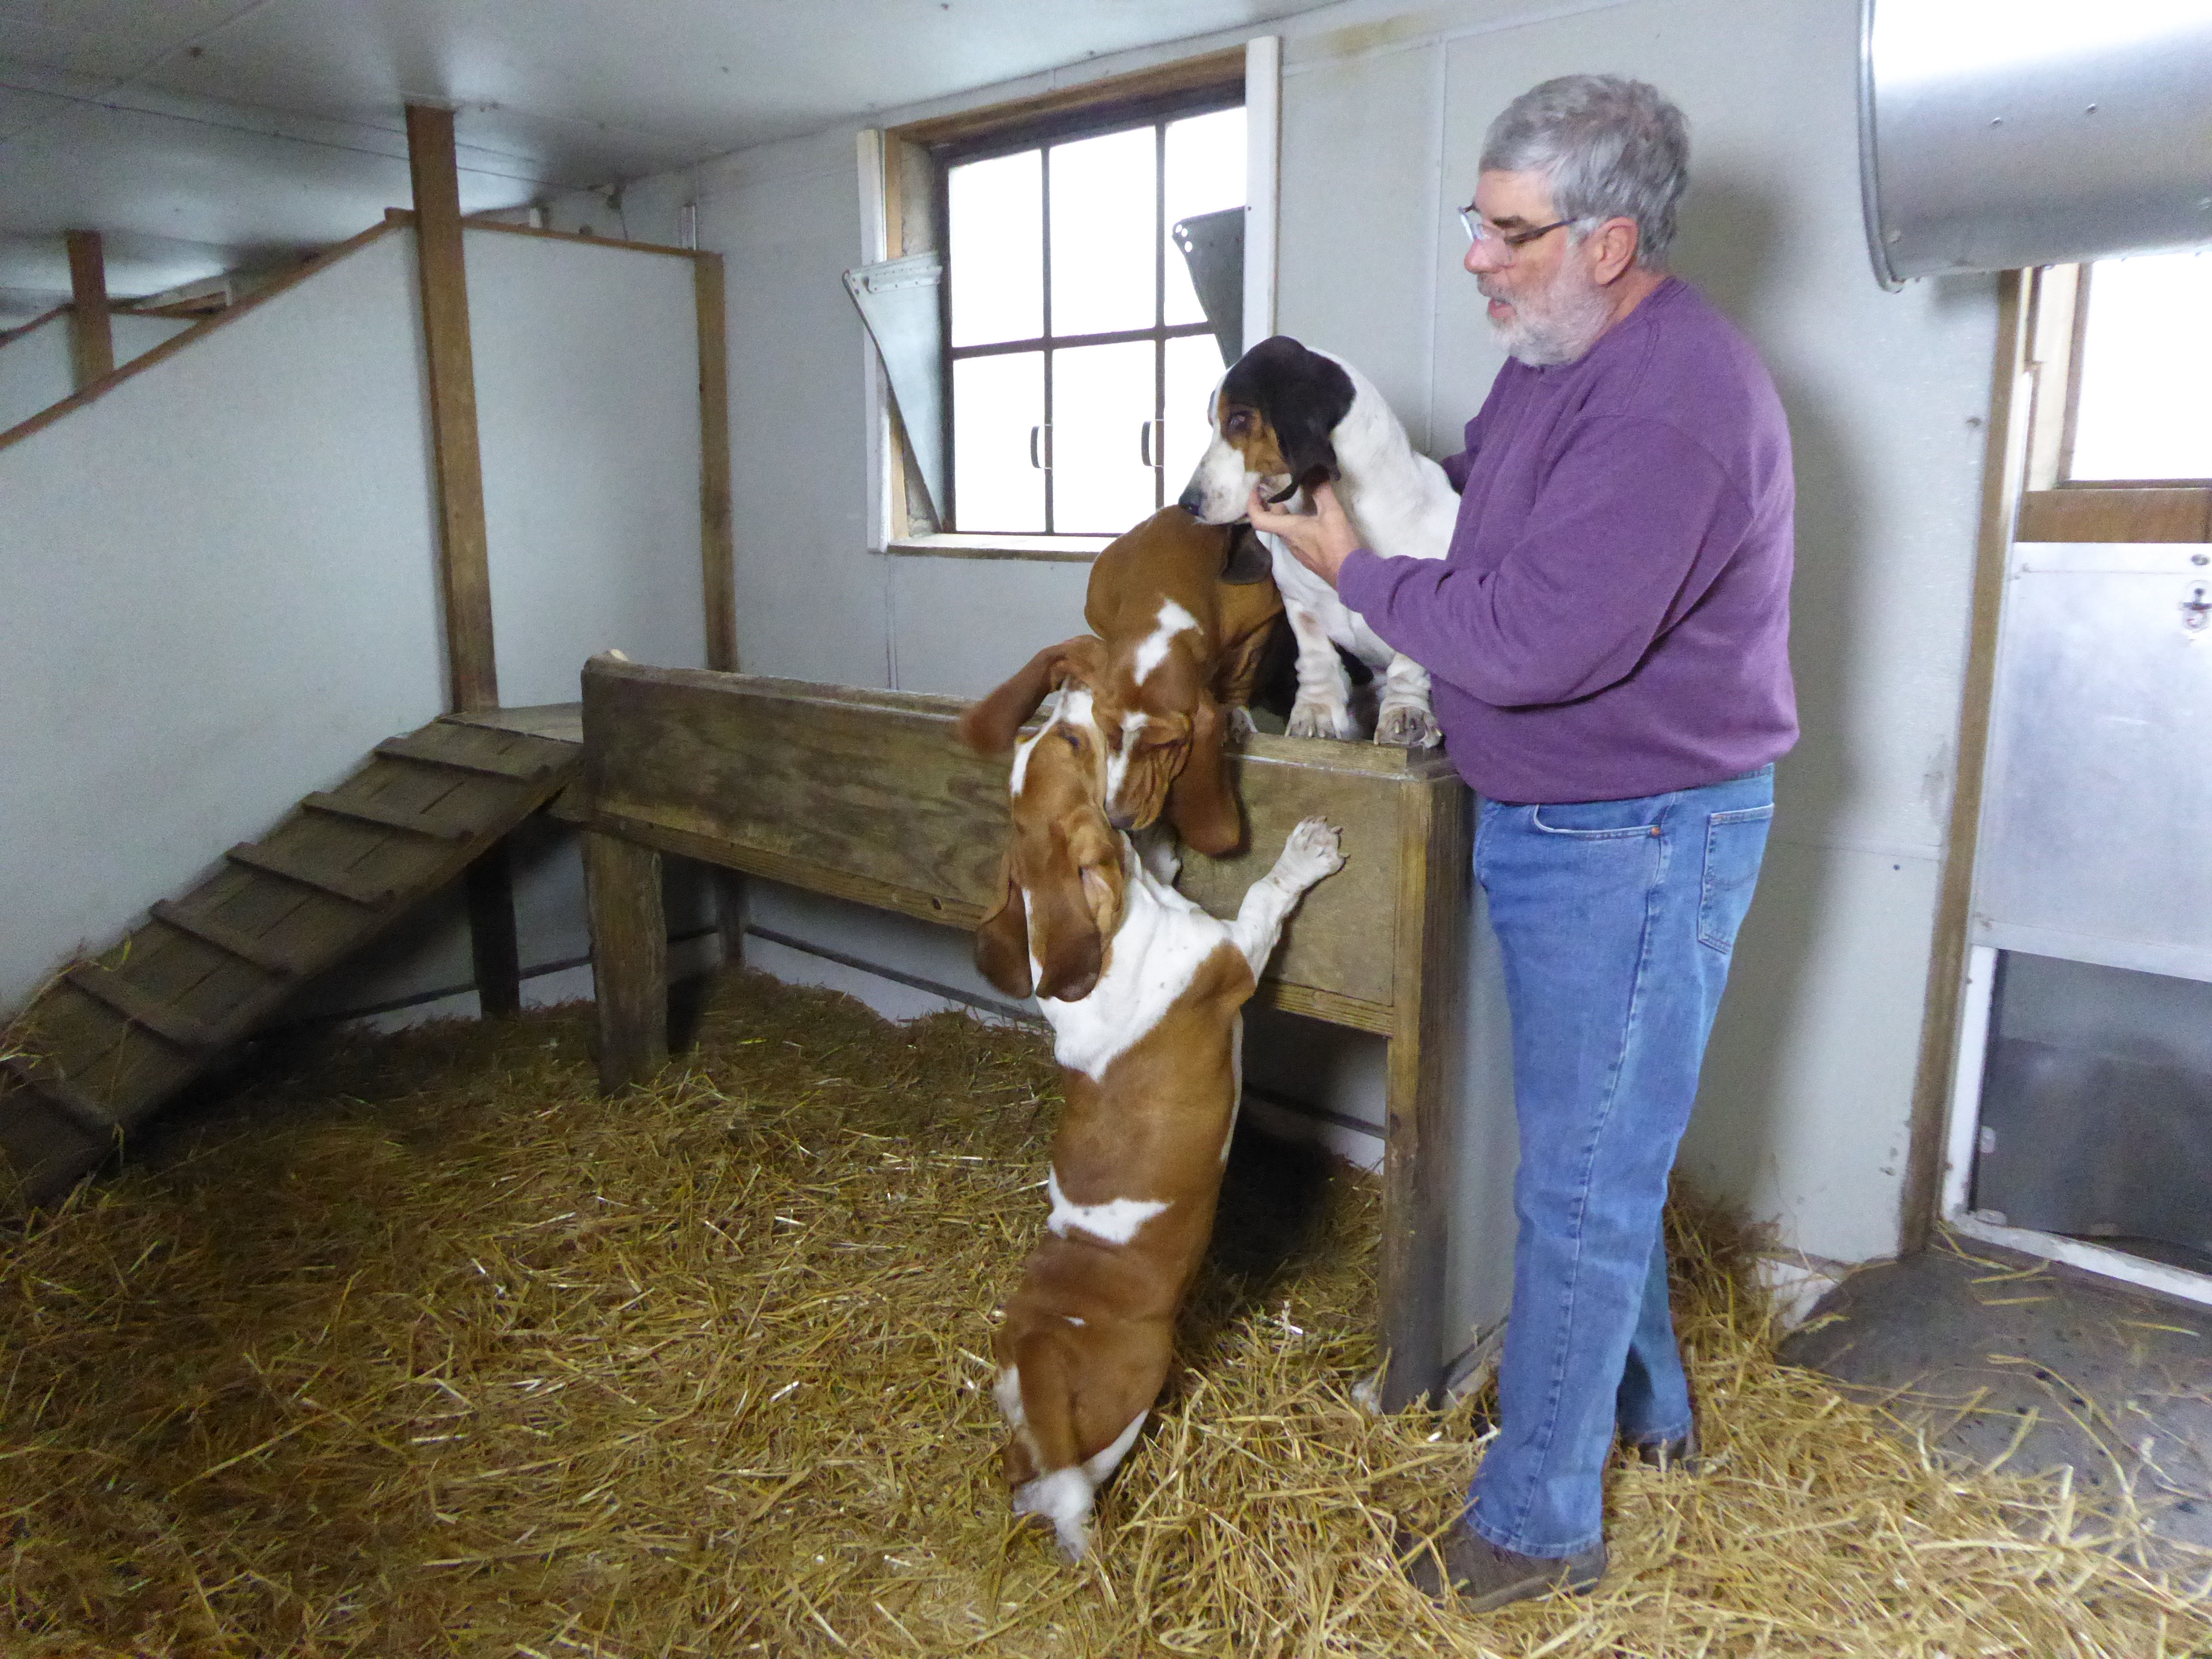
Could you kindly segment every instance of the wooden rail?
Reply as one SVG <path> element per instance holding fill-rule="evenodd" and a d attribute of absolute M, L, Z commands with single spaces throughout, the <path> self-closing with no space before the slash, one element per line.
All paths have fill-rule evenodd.
<path fill-rule="evenodd" d="M 958 700 L 699 671 L 647 667 L 601 656 L 584 670 L 581 804 L 598 989 L 602 1083 L 611 1090 L 643 1079 L 666 1059 L 666 943 L 659 913 L 659 857 L 666 852 L 962 929 L 973 929 L 994 901 L 1006 825 L 1006 763 L 972 755 L 953 736 Z M 1187 852 L 1180 887 L 1218 915 L 1231 916 L 1298 818 L 1320 813 L 1342 830 L 1346 867 L 1305 896 L 1260 988 L 1263 1004 L 1385 1036 L 1389 1045 L 1379 1319 L 1389 1362 L 1381 1395 L 1387 1409 L 1431 1395 L 1441 1382 L 1446 1103 L 1458 1032 L 1468 903 L 1469 797 L 1445 758 L 1371 745 L 1257 736 L 1235 762 L 1249 827 L 1249 852 L 1218 861 Z"/>

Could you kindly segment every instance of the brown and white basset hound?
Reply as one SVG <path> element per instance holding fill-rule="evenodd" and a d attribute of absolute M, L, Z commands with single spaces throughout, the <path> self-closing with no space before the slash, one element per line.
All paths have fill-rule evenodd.
<path fill-rule="evenodd" d="M 1244 527 L 1200 525 L 1182 508 L 1169 507 L 1116 539 L 1092 563 L 1085 616 L 1094 632 L 1048 647 L 962 716 L 960 735 L 982 753 L 1004 752 L 1046 696 L 1072 678 L 1091 690 L 1097 725 L 1097 795 L 1112 825 L 1127 831 L 1146 829 L 1164 815 L 1188 844 L 1212 856 L 1231 853 L 1242 842 L 1241 817 L 1226 770 L 1224 744 L 1233 728 L 1249 729 L 1249 708 L 1262 653 L 1284 606 L 1255 538 Z"/>
<path fill-rule="evenodd" d="M 975 954 L 981 972 L 1010 997 L 1034 996 L 1053 1028 L 1066 1098 L 1047 1181 L 1051 1212 L 994 1338 L 995 1397 L 1011 1427 L 1003 1462 L 1015 1511 L 1050 1522 L 1068 1559 L 1084 1555 L 1094 1493 L 1130 1449 L 1168 1373 L 1175 1319 L 1207 1244 L 1241 1091 L 1241 1011 L 1299 896 L 1342 865 L 1337 830 L 1316 817 L 1298 823 L 1271 872 L 1248 889 L 1234 922 L 1217 920 L 1174 889 L 1106 819 L 1093 790 L 1095 732 L 1088 690 L 1070 684 L 1042 730 L 1017 750 L 1012 773 L 1012 825 L 1001 902 L 979 927 Z"/>
<path fill-rule="evenodd" d="M 1461 503 L 1441 465 L 1418 452 L 1380 392 L 1352 365 L 1280 335 L 1255 345 L 1227 371 L 1211 408 L 1214 434 L 1179 502 L 1202 522 L 1223 526 L 1243 518 L 1255 488 L 1269 501 L 1280 501 L 1329 480 L 1366 546 L 1383 556 L 1444 557 Z M 1275 538 L 1263 536 L 1297 644 L 1297 694 L 1285 728 L 1289 735 L 1352 738 L 1359 735 L 1337 645 L 1384 674 L 1374 734 L 1377 743 L 1426 748 L 1442 741 L 1430 704 L 1428 672 L 1392 649 L 1322 579 L 1306 569 Z"/>

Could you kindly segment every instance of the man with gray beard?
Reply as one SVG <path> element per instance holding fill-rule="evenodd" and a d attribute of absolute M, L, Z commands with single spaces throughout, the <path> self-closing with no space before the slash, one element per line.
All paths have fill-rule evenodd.
<path fill-rule="evenodd" d="M 1670 1316 L 1661 1212 L 1740 924 L 1750 902 L 1773 812 L 1772 766 L 1798 731 L 1786 646 L 1795 495 L 1788 431 L 1771 381 L 1748 341 L 1662 264 L 1686 175 L 1687 129 L 1680 111 L 1647 84 L 1581 74 L 1545 82 L 1515 100 L 1489 128 L 1467 225 L 1467 257 L 1509 361 L 1446 468 L 1463 501 L 1446 559 L 1383 558 L 1364 548 L 1328 485 L 1315 489 L 1311 514 L 1270 512 L 1255 494 L 1250 521 L 1285 541 L 1393 647 L 1426 667 L 1450 755 L 1480 798 L 1474 859 L 1504 963 L 1519 1137 L 1514 1291 L 1498 1374 L 1498 1424 L 1459 1519 L 1437 1539 L 1401 1538 L 1407 1571 L 1426 1589 L 1480 1610 L 1558 1589 L 1586 1592 L 1605 1572 L 1601 1478 L 1615 1438 L 1650 1465 L 1694 1467 L 1698 1436 Z"/>

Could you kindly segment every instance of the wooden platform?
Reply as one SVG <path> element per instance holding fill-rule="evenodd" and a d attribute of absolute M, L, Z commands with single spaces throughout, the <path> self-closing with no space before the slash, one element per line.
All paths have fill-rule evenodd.
<path fill-rule="evenodd" d="M 363 946 L 499 846 L 506 833 L 572 781 L 581 762 L 577 704 L 442 719 L 384 742 L 336 790 L 312 793 L 264 838 L 228 849 L 222 869 L 183 895 L 155 903 L 147 921 L 94 960 L 75 965 L 47 986 L 10 1026 L 11 1052 L 0 1055 L 0 1152 L 32 1201 L 47 1201 L 93 1169 L 175 1094 L 268 1023 L 307 982 Z"/>
<path fill-rule="evenodd" d="M 590 892 L 603 1080 L 611 1089 L 647 1075 L 666 1059 L 665 929 L 661 913 L 659 856 L 674 854 L 957 927 L 973 929 L 995 896 L 1007 826 L 1007 761 L 973 755 L 953 735 L 960 700 L 628 663 L 601 656 L 584 670 L 585 774 L 577 791 Z M 1443 755 L 1327 740 L 1251 736 L 1232 762 L 1249 830 L 1247 852 L 1219 860 L 1187 853 L 1179 886 L 1218 915 L 1234 915 L 1245 888 L 1268 870 L 1293 823 L 1317 812 L 1341 830 L 1346 865 L 1304 898 L 1260 986 L 1260 1001 L 1389 1039 L 1381 1324 L 1392 1358 L 1382 1395 L 1391 1408 L 1431 1394 L 1441 1379 L 1445 1112 L 1460 1016 L 1468 902 L 1469 796 Z"/>

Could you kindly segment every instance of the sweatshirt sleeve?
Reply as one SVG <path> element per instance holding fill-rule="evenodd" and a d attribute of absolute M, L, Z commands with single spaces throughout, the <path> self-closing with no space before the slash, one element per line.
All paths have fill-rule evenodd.
<path fill-rule="evenodd" d="M 1655 641 L 1693 604 L 1722 562 L 1699 556 L 1732 544 L 1747 520 L 1743 500 L 1711 454 L 1671 424 L 1641 416 L 1592 418 L 1573 434 L 1538 492 L 1532 512 L 1486 574 L 1468 568 L 1458 537 L 1447 560 L 1382 557 L 1364 548 L 1347 557 L 1339 574 L 1339 593 L 1389 645 L 1474 697 L 1501 708 L 1569 702 L 1616 684 L 1632 672 Z"/>

